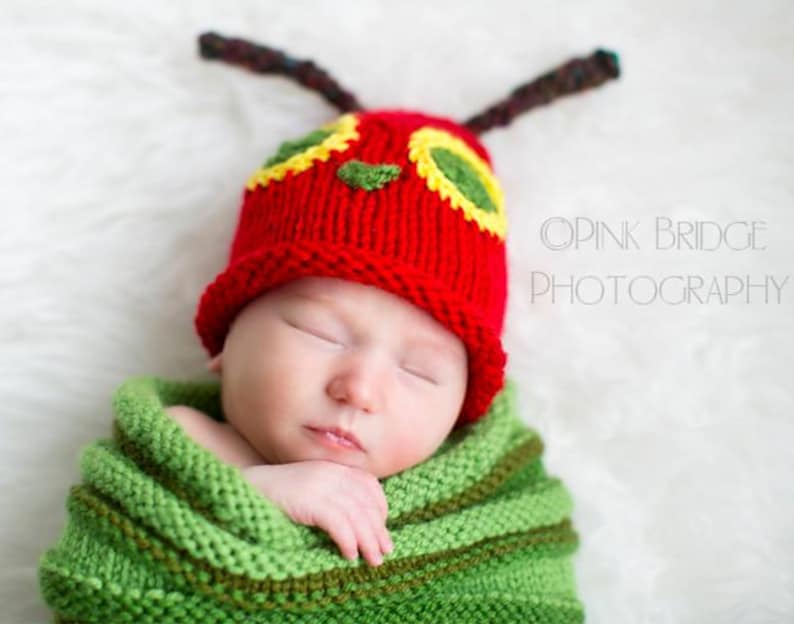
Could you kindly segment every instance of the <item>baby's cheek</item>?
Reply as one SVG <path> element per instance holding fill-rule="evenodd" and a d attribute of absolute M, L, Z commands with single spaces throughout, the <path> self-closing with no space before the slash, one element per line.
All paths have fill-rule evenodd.
<path fill-rule="evenodd" d="M 410 421 L 403 421 L 385 433 L 383 441 L 382 455 L 384 459 L 383 470 L 393 474 L 414 466 L 431 456 L 438 446 L 435 440 L 435 435 L 429 432 L 425 423 Z"/>

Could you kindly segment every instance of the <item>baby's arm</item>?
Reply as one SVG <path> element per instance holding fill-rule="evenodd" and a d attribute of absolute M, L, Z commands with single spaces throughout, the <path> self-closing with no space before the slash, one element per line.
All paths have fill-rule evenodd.
<path fill-rule="evenodd" d="M 351 560 L 357 559 L 359 549 L 370 565 L 377 566 L 383 562 L 383 555 L 392 551 L 394 547 L 387 528 L 388 504 L 382 487 L 377 478 L 365 470 L 325 460 L 304 460 L 282 464 L 251 466 L 241 470 L 245 478 L 296 522 L 310 526 L 316 526 L 325 531 L 338 546 L 342 555 Z"/>
<path fill-rule="evenodd" d="M 276 465 L 268 464 L 230 424 L 218 422 L 190 406 L 170 406 L 165 410 L 195 442 L 212 452 L 223 461 L 239 468 L 245 479 L 288 514 L 294 521 L 311 526 L 317 526 L 326 531 L 337 544 L 345 557 L 355 560 L 359 547 L 370 565 L 376 566 L 382 563 L 382 553 L 392 552 L 393 546 L 385 523 L 388 513 L 387 501 L 380 484 L 374 476 L 363 470 L 324 460 L 303 461 Z"/>
<path fill-rule="evenodd" d="M 180 425 L 190 438 L 214 454 L 224 462 L 240 468 L 267 463 L 263 459 L 243 437 L 229 424 L 216 421 L 202 412 L 187 406 L 178 405 L 168 407 L 164 410 Z"/>

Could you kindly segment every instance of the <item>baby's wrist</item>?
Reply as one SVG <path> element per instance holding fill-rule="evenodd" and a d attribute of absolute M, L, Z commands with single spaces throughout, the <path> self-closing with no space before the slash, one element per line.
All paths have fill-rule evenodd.
<path fill-rule="evenodd" d="M 249 465 L 243 466 L 239 468 L 244 478 L 259 489 L 261 489 L 261 485 L 272 480 L 273 466 L 268 464 L 253 464 Z"/>

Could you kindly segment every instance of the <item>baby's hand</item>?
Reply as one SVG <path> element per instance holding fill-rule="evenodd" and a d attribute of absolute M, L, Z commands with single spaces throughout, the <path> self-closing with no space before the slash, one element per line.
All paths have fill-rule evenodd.
<path fill-rule="evenodd" d="M 243 476 L 286 513 L 292 520 L 301 524 L 320 527 L 335 541 L 343 555 L 350 560 L 357 558 L 359 547 L 370 565 L 377 566 L 382 563 L 382 554 L 393 551 L 393 545 L 385 524 L 388 513 L 387 501 L 381 485 L 377 478 L 364 470 L 324 460 L 311 460 L 284 464 L 250 466 L 242 469 Z"/>

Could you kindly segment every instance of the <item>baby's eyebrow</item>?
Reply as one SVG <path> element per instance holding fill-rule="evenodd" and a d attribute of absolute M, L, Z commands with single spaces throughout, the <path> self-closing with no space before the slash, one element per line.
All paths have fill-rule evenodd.
<path fill-rule="evenodd" d="M 302 299 L 321 304 L 330 307 L 335 311 L 341 314 L 342 310 L 332 298 L 325 296 L 311 293 L 297 292 L 291 292 L 289 298 L 294 299 Z"/>
<path fill-rule="evenodd" d="M 435 351 L 451 355 L 451 352 L 444 343 L 432 337 L 428 336 L 420 337 L 418 336 L 407 339 L 409 343 L 415 346 L 430 347 Z"/>

